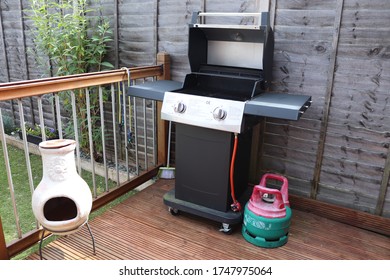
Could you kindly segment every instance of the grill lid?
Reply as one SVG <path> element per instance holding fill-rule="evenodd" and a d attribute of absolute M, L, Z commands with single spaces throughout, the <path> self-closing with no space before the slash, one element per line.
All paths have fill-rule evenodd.
<path fill-rule="evenodd" d="M 273 43 L 273 33 L 269 23 L 269 12 L 257 13 L 207 13 L 195 12 L 192 18 L 192 22 L 189 26 L 188 54 L 191 71 L 197 73 L 205 73 L 218 75 L 235 76 L 247 75 L 264 80 L 265 85 L 269 83 L 272 79 Z M 259 16 L 260 25 L 232 25 L 210 24 L 203 24 L 204 16 Z"/>
<path fill-rule="evenodd" d="M 286 94 L 282 93 L 275 94 L 265 92 L 272 80 L 273 49 L 274 45 L 273 32 L 269 25 L 269 12 L 257 13 L 203 13 L 197 12 L 193 14 L 192 22 L 189 26 L 188 58 L 192 72 L 186 75 L 182 88 L 175 82 L 158 84 L 163 81 L 153 82 L 153 86 L 147 84 L 132 86 L 129 90 L 129 95 L 159 100 L 163 100 L 163 105 L 161 111 L 161 118 L 166 120 L 215 129 L 240 133 L 244 128 L 244 115 L 275 117 L 285 119 L 298 120 L 311 104 L 311 97 Z M 204 16 L 258 16 L 260 25 L 236 25 L 204 24 Z M 249 116 L 245 119 L 254 119 Z"/>

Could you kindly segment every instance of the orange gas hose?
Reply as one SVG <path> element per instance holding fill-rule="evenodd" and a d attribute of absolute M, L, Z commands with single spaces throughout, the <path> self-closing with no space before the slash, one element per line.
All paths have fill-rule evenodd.
<path fill-rule="evenodd" d="M 234 167 L 237 150 L 238 142 L 238 138 L 237 133 L 235 133 L 234 142 L 233 152 L 232 155 L 230 167 L 230 179 L 231 195 L 233 202 L 231 205 L 231 209 L 235 212 L 237 212 L 241 211 L 241 206 L 239 202 L 237 200 L 235 196 L 234 177 Z"/>

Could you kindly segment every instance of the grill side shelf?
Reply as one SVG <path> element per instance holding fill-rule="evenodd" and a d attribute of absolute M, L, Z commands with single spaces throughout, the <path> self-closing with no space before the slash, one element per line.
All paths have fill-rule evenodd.
<path fill-rule="evenodd" d="M 251 115 L 284 119 L 289 120 L 299 120 L 302 115 L 311 105 L 311 96 L 303 95 L 298 95 L 282 93 L 266 92 L 268 93 L 263 93 L 246 102 L 244 110 L 244 115 Z M 166 80 L 162 80 L 160 81 L 154 81 L 132 86 L 128 90 L 127 95 L 137 97 L 159 101 L 163 101 L 165 92 L 179 90 L 183 86 L 181 82 Z"/>
<path fill-rule="evenodd" d="M 165 92 L 170 91 L 177 90 L 182 88 L 182 83 L 180 82 L 168 80 L 160 80 L 158 81 L 146 82 L 142 84 L 132 86 L 128 88 L 127 94 L 128 96 L 137 97 L 154 100 L 159 101 L 163 101 Z"/>
<path fill-rule="evenodd" d="M 298 120 L 303 114 L 311 105 L 311 96 L 303 95 L 295 95 L 291 94 L 279 93 L 268 92 L 259 95 L 249 101 L 246 102 L 244 110 L 244 114 L 251 115 L 284 119 L 289 120 Z"/>

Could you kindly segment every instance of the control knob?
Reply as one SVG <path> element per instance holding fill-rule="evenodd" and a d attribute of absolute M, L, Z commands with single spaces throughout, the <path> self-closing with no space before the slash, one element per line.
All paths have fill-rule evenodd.
<path fill-rule="evenodd" d="M 174 107 L 174 111 L 177 113 L 184 113 L 186 109 L 186 105 L 182 102 L 179 102 L 175 104 Z"/>
<path fill-rule="evenodd" d="M 227 112 L 221 108 L 217 107 L 219 108 L 214 109 L 213 114 L 214 119 L 219 120 L 224 120 L 226 118 L 227 114 Z"/>

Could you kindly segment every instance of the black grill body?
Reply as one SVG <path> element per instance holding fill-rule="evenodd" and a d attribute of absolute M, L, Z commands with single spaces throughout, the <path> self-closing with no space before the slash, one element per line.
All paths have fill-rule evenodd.
<path fill-rule="evenodd" d="M 233 201 L 230 180 L 230 165 L 232 160 L 234 136 L 238 136 L 238 147 L 234 167 L 234 177 L 235 197 L 244 205 L 249 198 L 251 190 L 248 186 L 248 176 L 251 159 L 252 133 L 253 127 L 264 117 L 274 117 L 297 121 L 311 104 L 311 97 L 307 96 L 268 92 L 272 77 L 274 38 L 269 22 L 269 13 L 259 13 L 259 24 L 252 26 L 238 26 L 205 24 L 199 19 L 202 13 L 194 13 L 192 22 L 189 26 L 188 55 L 191 71 L 185 78 L 184 83 L 161 81 L 134 86 L 129 89 L 129 95 L 163 101 L 161 113 L 162 119 L 174 122 L 176 126 L 175 160 L 176 174 L 175 188 L 164 195 L 164 203 L 175 213 L 179 210 L 217 221 L 222 223 L 224 232 L 229 232 L 230 225 L 242 223 L 242 212 L 232 210 L 231 205 Z"/>
<path fill-rule="evenodd" d="M 185 201 L 223 212 L 229 211 L 232 202 L 229 179 L 231 154 L 233 149 L 233 137 L 232 133 L 211 129 L 180 124 L 176 124 L 176 171 L 175 194 L 176 198 Z M 252 130 L 250 129 L 239 135 L 239 144 L 237 150 L 237 157 L 235 161 L 234 177 L 235 185 L 235 194 L 239 197 L 244 194 L 248 184 L 248 180 L 247 182 L 250 159 Z"/>

